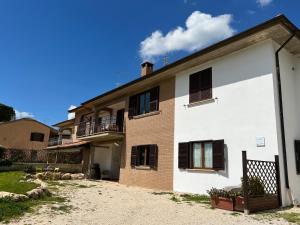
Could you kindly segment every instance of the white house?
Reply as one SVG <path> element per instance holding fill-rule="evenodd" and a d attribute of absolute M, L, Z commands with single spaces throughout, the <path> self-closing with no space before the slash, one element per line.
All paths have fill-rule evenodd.
<path fill-rule="evenodd" d="M 193 66 L 176 73 L 175 96 L 174 166 L 174 174 L 173 187 L 175 191 L 205 194 L 212 187 L 221 188 L 240 184 L 242 175 L 242 150 L 247 151 L 248 159 L 274 161 L 274 155 L 279 155 L 282 199 L 283 206 L 293 203 L 300 203 L 300 177 L 295 166 L 298 162 L 298 172 L 300 164 L 300 151 L 296 152 L 294 144 L 296 140 L 300 140 L 300 41 L 299 30 L 283 16 L 279 16 L 258 26 L 199 52 Z M 213 147 L 223 143 L 225 147 L 224 156 L 224 165 L 219 161 L 218 157 L 213 159 Z M 184 154 L 186 148 L 192 148 L 187 158 Z M 276 58 L 279 60 L 280 70 L 276 70 Z M 281 124 L 280 110 L 283 109 L 283 119 Z M 282 47 L 277 58 L 275 52 L 282 46 Z M 281 86 L 278 82 L 278 76 L 281 77 Z M 282 95 L 279 94 L 279 85 L 282 89 Z M 282 132 L 285 139 L 285 145 L 282 141 Z M 280 98 L 284 104 L 280 108 Z M 189 157 L 189 162 L 184 161 Z M 282 45 L 287 41 L 286 45 Z"/>

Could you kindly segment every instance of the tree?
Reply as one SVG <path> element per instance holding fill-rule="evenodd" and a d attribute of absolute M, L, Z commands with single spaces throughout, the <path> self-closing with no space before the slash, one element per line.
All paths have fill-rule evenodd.
<path fill-rule="evenodd" d="M 13 108 L 9 106 L 5 105 L 1 103 L 0 104 L 0 122 L 4 122 L 13 120 L 14 118 L 15 120 L 15 112 Z"/>

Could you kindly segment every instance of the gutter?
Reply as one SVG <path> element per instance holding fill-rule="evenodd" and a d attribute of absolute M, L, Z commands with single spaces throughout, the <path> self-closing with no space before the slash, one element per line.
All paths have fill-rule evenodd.
<path fill-rule="evenodd" d="M 284 167 L 285 185 L 288 190 L 290 188 L 289 183 L 288 169 L 287 162 L 287 156 L 286 151 L 287 153 L 286 147 L 285 128 L 284 118 L 283 109 L 283 100 L 282 95 L 281 78 L 280 68 L 279 57 L 279 53 L 289 42 L 296 34 L 297 33 L 294 33 L 282 44 L 276 52 L 275 54 L 276 62 L 276 70 L 277 80 L 278 90 L 279 110 L 280 116 L 281 136 L 282 141 L 283 159 Z"/>

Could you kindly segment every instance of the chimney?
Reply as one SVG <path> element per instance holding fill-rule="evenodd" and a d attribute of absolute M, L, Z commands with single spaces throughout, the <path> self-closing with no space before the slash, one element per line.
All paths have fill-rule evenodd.
<path fill-rule="evenodd" d="M 153 64 L 147 61 L 145 61 L 145 62 L 141 64 L 141 76 L 143 77 L 148 75 L 152 73 L 153 71 Z"/>

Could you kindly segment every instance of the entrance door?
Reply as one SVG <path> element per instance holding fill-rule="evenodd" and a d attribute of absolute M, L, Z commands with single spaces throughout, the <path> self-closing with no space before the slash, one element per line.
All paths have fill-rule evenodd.
<path fill-rule="evenodd" d="M 116 125 L 118 126 L 118 132 L 123 132 L 124 120 L 124 114 L 125 110 L 123 109 L 121 109 L 117 111 Z"/>

